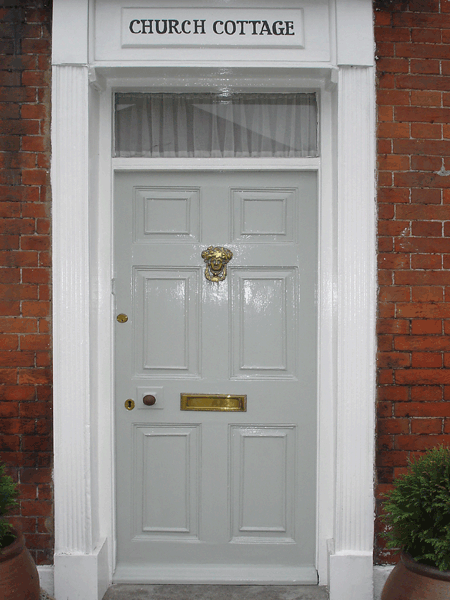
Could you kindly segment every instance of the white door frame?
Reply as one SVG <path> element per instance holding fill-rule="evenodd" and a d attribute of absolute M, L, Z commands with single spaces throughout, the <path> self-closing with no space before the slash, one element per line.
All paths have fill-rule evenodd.
<path fill-rule="evenodd" d="M 159 69 L 135 69 L 136 78 L 119 79 L 116 67 L 89 68 L 87 51 L 74 46 L 66 57 L 54 56 L 52 122 L 54 405 L 55 471 L 55 590 L 57 600 L 98 600 L 111 580 L 114 563 L 114 472 L 112 404 L 112 369 L 111 234 L 112 228 L 111 91 L 114 87 L 142 89 Z M 295 84 L 321 90 L 322 166 L 320 182 L 319 316 L 318 513 L 318 567 L 321 584 L 330 584 L 331 600 L 371 600 L 372 586 L 375 331 L 376 282 L 375 273 L 374 134 L 374 72 L 372 64 L 343 64 L 314 71 L 296 69 L 283 76 L 285 84 L 295 75 Z M 71 27 L 77 26 L 83 2 L 77 0 Z M 54 46 L 67 24 L 61 25 L 56 14 Z M 274 86 L 280 84 L 276 69 L 267 70 Z M 292 168 L 312 168 L 307 162 L 293 160 Z M 181 89 L 187 86 L 182 69 L 176 78 Z M 121 160 L 115 159 L 114 169 L 126 168 Z M 144 168 L 145 159 L 134 163 L 134 169 Z M 176 160 L 169 159 L 168 169 L 176 168 Z"/>

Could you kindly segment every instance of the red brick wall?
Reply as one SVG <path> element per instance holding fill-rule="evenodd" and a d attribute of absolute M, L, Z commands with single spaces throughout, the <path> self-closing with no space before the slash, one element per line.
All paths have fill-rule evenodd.
<path fill-rule="evenodd" d="M 450 443 L 450 343 L 450 174 L 437 174 L 441 169 L 450 170 L 450 0 L 416 0 L 409 2 L 375 2 L 375 33 L 377 45 L 379 256 L 378 369 L 378 418 L 377 455 L 378 495 L 387 489 L 393 477 L 404 471 L 408 457 L 440 443 Z M 375 551 L 377 563 L 389 561 L 390 556 L 377 535 Z"/>
<path fill-rule="evenodd" d="M 0 4 L 0 293 L 0 459 L 6 463 L 10 472 L 20 484 L 20 506 L 17 518 L 26 536 L 27 544 L 38 564 L 51 564 L 53 551 L 52 502 L 52 437 L 50 305 L 50 200 L 49 173 L 50 139 L 50 41 L 51 7 L 47 0 L 4 0 Z"/>
<path fill-rule="evenodd" d="M 377 454 L 378 496 L 389 487 L 393 477 L 404 470 L 409 456 L 439 442 L 450 443 L 450 346 L 450 175 L 437 175 L 442 166 L 450 171 L 450 0 L 417 0 L 409 2 L 375 1 L 378 89 L 379 308 L 378 419 Z M 1 422 L 0 455 L 20 484 L 21 495 L 19 520 L 27 537 L 27 543 L 39 565 L 52 562 L 53 542 L 52 530 L 51 445 L 50 263 L 49 178 L 50 21 L 51 11 L 48 0 L 3 0 L 0 9 L 0 214 L 0 410 Z M 377 536 L 376 562 L 392 560 Z"/>

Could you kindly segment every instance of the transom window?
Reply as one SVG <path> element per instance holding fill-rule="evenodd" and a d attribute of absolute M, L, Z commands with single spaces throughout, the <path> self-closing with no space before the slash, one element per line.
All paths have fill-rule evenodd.
<path fill-rule="evenodd" d="M 262 94 L 246 93 L 229 95 L 197 93 L 180 94 L 172 93 L 117 93 L 115 99 L 115 142 L 114 155 L 118 157 L 204 157 L 208 158 L 235 157 L 318 157 L 317 128 L 317 105 L 315 93 L 272 93 Z"/>

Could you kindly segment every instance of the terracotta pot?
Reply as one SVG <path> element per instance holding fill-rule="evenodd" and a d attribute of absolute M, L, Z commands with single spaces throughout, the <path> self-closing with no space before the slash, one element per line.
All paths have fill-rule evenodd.
<path fill-rule="evenodd" d="M 398 563 L 389 576 L 382 591 L 381 600 L 449 600 L 450 596 L 450 571 L 440 571 L 436 568 L 418 563 L 405 553 L 402 553 L 400 562 Z"/>
<path fill-rule="evenodd" d="M 6 547 L 0 550 L 0 600 L 39 600 L 40 591 L 39 578 L 36 566 L 27 548 L 25 547 L 24 538 L 21 532 L 14 531 L 17 536 L 13 543 Z"/>

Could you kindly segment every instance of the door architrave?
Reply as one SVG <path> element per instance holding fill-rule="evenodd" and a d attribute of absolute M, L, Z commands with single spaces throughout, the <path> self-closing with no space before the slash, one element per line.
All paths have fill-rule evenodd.
<path fill-rule="evenodd" d="M 317 376 L 318 402 L 317 423 L 318 421 L 316 466 L 317 478 L 316 562 L 320 583 L 325 584 L 328 579 L 328 559 L 327 540 L 333 537 L 333 507 L 332 502 L 334 483 L 333 461 L 334 431 L 332 398 L 334 382 L 332 363 L 332 342 L 334 334 L 330 289 L 333 273 L 333 199 L 332 186 L 333 158 L 332 97 L 334 90 L 327 76 L 329 72 L 316 72 L 293 70 L 280 76 L 279 69 L 266 69 L 259 76 L 251 75 L 251 69 L 245 69 L 234 79 L 233 90 L 249 92 L 292 91 L 317 93 L 319 109 L 319 130 L 320 158 L 282 159 L 278 158 L 240 159 L 238 166 L 234 159 L 122 158 L 110 159 L 104 170 L 109 167 L 109 184 L 108 199 L 112 198 L 114 173 L 124 171 L 217 170 L 252 171 L 259 169 L 270 171 L 292 171 L 312 170 L 318 172 L 319 235 L 318 314 L 318 372 Z M 212 91 L 221 89 L 220 79 L 212 83 L 200 69 L 196 77 L 187 80 L 185 75 L 179 74 L 161 81 L 155 68 L 153 85 L 149 85 L 149 79 L 123 80 L 108 80 L 102 95 L 100 114 L 113 114 L 113 93 L 117 91 Z M 104 130 L 100 137 L 105 151 L 99 154 L 105 156 L 113 144 L 110 128 L 108 139 L 106 129 L 111 124 L 103 122 Z M 101 203 L 105 212 L 100 220 L 112 223 L 112 208 L 110 203 L 107 210 L 107 193 L 104 189 Z M 112 243 L 112 237 L 108 242 L 111 277 L 114 269 L 110 250 Z M 115 541 L 115 525 L 113 517 L 111 527 Z M 113 391 L 113 372 L 109 383 Z M 113 315 L 110 311 L 109 323 L 113 323 Z M 113 344 L 113 335 L 111 331 L 110 348 Z M 104 255 L 108 251 L 105 238 Z M 113 476 L 114 460 L 110 467 Z M 106 319 L 103 312 L 103 321 L 106 328 Z M 114 450 L 114 444 L 111 440 L 110 447 Z M 114 494 L 112 486 L 111 493 L 114 499 Z M 111 431 L 115 430 L 112 422 Z"/>
<path fill-rule="evenodd" d="M 181 68 L 171 83 L 155 69 L 135 69 L 136 78 L 121 78 L 120 70 L 106 67 L 91 71 L 85 66 L 60 65 L 54 71 L 54 92 L 56 99 L 64 92 L 73 92 L 81 101 L 78 113 L 90 119 L 77 128 L 69 121 L 75 117 L 65 108 L 55 109 L 53 166 L 54 200 L 58 207 L 54 217 L 55 248 L 62 251 L 54 270 L 55 296 L 54 339 L 64 339 L 68 297 L 82 314 L 86 309 L 90 320 L 75 333 L 89 355 L 79 360 L 77 348 L 55 346 L 55 400 L 60 403 L 55 416 L 55 444 L 59 453 L 55 459 L 55 491 L 57 506 L 55 568 L 62 582 L 66 564 L 78 565 L 70 579 L 86 573 L 85 565 L 92 565 L 87 581 L 97 581 L 99 590 L 110 580 L 114 564 L 114 455 L 112 411 L 112 304 L 111 300 L 112 256 L 112 186 L 114 170 L 125 169 L 118 158 L 111 162 L 112 90 L 143 90 L 148 86 L 180 91 L 188 87 L 185 72 Z M 319 341 L 318 416 L 317 565 L 321 584 L 329 582 L 328 554 L 348 562 L 350 556 L 371 560 L 367 539 L 373 526 L 371 506 L 373 499 L 364 480 L 364 497 L 353 513 L 358 519 L 343 524 L 339 510 L 342 505 L 350 505 L 351 495 L 342 490 L 356 472 L 354 456 L 350 456 L 336 425 L 344 408 L 339 399 L 343 395 L 350 370 L 345 368 L 345 349 L 349 339 L 359 337 L 358 324 L 366 318 L 369 329 L 361 343 L 365 361 L 373 352 L 373 318 L 375 281 L 373 277 L 374 250 L 371 245 L 375 216 L 372 206 L 361 209 L 367 217 L 360 234 L 368 234 L 369 246 L 358 248 L 362 264 L 368 267 L 361 283 L 351 284 L 352 299 L 338 303 L 335 292 L 341 275 L 343 288 L 353 277 L 350 245 L 359 237 L 351 220 L 358 208 L 358 189 L 369 202 L 374 197 L 368 190 L 373 183 L 373 148 L 364 148 L 373 125 L 371 67 L 357 68 L 366 85 L 358 98 L 348 97 L 348 105 L 337 124 L 338 96 L 359 88 L 349 80 L 350 67 L 344 67 L 342 78 L 334 69 L 310 70 L 293 69 L 281 75 L 279 69 L 267 69 L 257 78 L 242 73 L 236 80 L 237 90 L 269 91 L 273 88 L 291 90 L 320 91 L 321 167 L 319 182 Z M 373 432 L 373 381 L 369 378 L 361 391 L 368 399 L 355 419 L 367 426 L 360 440 L 353 445 L 364 447 L 357 467 L 371 473 L 374 453 L 369 440 Z M 82 382 L 87 395 L 83 414 L 78 416 L 74 405 L 61 400 L 71 383 L 77 392 L 80 388 L 73 368 L 60 368 L 71 362 L 83 363 Z M 70 209 L 84 226 L 77 241 L 67 241 L 67 223 L 62 216 L 64 207 L 75 200 L 79 192 L 83 205 Z M 361 288 L 365 301 L 344 344 L 337 336 L 348 320 L 345 310 L 350 307 Z M 82 153 L 84 157 L 75 171 L 83 176 L 69 192 L 62 176 L 69 171 L 61 162 Z M 368 107 L 367 126 L 363 132 L 353 131 L 354 138 L 346 135 L 346 128 L 355 117 L 351 110 L 356 107 L 358 116 Z M 83 279 L 75 294 L 65 280 L 65 264 L 71 260 Z M 354 185 L 345 162 L 347 152 L 354 159 L 352 165 L 364 163 L 361 186 Z M 197 90 L 206 87 L 204 73 L 200 68 L 189 84 Z M 70 465 L 81 459 L 77 449 L 82 449 L 82 459 L 88 470 L 70 471 Z M 312 168 L 300 161 L 290 166 L 277 161 L 275 168 Z M 74 426 L 85 433 L 81 442 L 71 434 Z M 141 161 L 127 165 L 128 170 L 147 168 Z M 75 149 L 68 145 L 66 154 L 59 152 L 66 143 L 76 140 Z M 336 550 L 327 542 L 338 536 Z M 177 165 L 170 159 L 166 169 L 174 169 Z M 337 364 L 344 367 L 344 376 L 337 372 Z M 344 193 L 349 193 L 350 202 L 345 206 Z M 75 487 L 79 496 L 74 500 L 71 492 Z M 75 533 L 71 524 L 79 522 L 79 529 Z M 75 449 L 67 453 L 71 440 Z M 191 165 L 198 167 L 200 163 L 195 158 Z M 165 165 L 154 163 L 160 171 Z M 359 535 L 362 523 L 365 535 Z"/>

